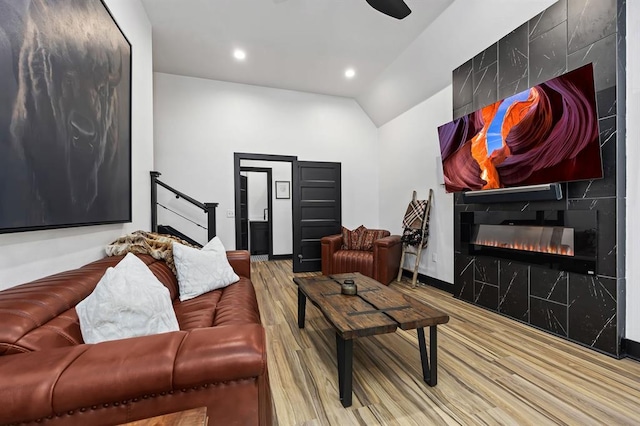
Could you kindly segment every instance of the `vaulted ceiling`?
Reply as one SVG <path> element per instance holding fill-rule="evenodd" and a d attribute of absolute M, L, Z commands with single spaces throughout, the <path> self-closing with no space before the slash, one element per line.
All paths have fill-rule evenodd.
<path fill-rule="evenodd" d="M 550 5 L 557 0 L 404 0 L 413 11 L 406 19 L 398 20 L 382 14 L 369 6 L 365 0 L 142 0 L 153 28 L 154 71 L 158 72 L 355 98 L 378 127 L 450 84 L 451 70 L 459 65 Z M 246 51 L 246 59 L 239 61 L 232 56 L 234 49 Z M 349 80 L 344 73 L 347 68 L 353 68 L 357 75 Z"/>

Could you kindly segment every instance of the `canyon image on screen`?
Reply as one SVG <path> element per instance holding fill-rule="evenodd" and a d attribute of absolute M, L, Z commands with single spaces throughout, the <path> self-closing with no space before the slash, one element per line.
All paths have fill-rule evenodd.
<path fill-rule="evenodd" d="M 480 109 L 470 114 L 443 125 L 438 128 L 446 192 L 489 189 L 602 178 L 602 166 L 592 63 L 584 66 Z"/>

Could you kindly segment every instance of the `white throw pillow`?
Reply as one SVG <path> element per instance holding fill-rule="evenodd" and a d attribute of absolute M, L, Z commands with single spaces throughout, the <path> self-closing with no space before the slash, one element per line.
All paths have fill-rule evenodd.
<path fill-rule="evenodd" d="M 225 249 L 218 237 L 215 237 L 201 249 L 192 248 L 173 242 L 173 255 L 177 273 L 181 301 L 188 300 L 210 291 L 227 286 L 240 280 L 228 262 Z"/>
<path fill-rule="evenodd" d="M 108 268 L 92 293 L 76 306 L 82 335 L 85 343 L 94 343 L 180 330 L 178 324 L 168 289 L 159 281 L 145 264 L 133 254 L 129 253 L 114 267 Z"/>

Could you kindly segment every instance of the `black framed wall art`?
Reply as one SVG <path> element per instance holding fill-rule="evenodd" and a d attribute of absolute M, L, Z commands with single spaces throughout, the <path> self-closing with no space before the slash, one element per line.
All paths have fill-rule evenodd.
<path fill-rule="evenodd" d="M 290 199 L 290 181 L 277 181 L 275 182 L 276 194 L 276 199 Z"/>
<path fill-rule="evenodd" d="M 101 0 L 0 0 L 0 233 L 96 224 L 130 222 L 132 214 L 131 187 L 131 46 Z"/>

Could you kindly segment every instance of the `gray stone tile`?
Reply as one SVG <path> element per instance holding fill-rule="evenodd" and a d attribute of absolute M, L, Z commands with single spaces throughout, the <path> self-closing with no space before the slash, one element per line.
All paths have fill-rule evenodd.
<path fill-rule="evenodd" d="M 568 0 L 567 16 L 568 28 L 568 52 L 572 53 L 584 48 L 602 39 L 615 33 L 616 29 L 617 7 L 616 0 Z"/>
<path fill-rule="evenodd" d="M 474 81 L 473 104 L 474 111 L 491 104 L 497 101 L 497 64 L 495 63 L 474 74 Z"/>
<path fill-rule="evenodd" d="M 527 322 L 529 321 L 529 305 L 528 301 L 529 273 L 529 266 L 520 263 L 501 260 L 500 265 L 499 303 L 498 308 L 499 312 L 516 319 Z"/>
<path fill-rule="evenodd" d="M 596 93 L 613 86 L 616 84 L 616 36 L 615 34 L 596 42 L 574 53 L 568 54 L 568 71 L 573 70 L 589 63 L 593 63 L 594 71 L 594 78 Z"/>
<path fill-rule="evenodd" d="M 568 337 L 589 346 L 614 355 L 618 353 L 617 314 L 617 299 L 616 280 L 598 276 L 597 277 L 571 273 L 569 277 L 569 312 Z"/>
<path fill-rule="evenodd" d="M 474 112 L 473 106 L 472 102 L 467 104 L 453 111 L 453 118 L 454 120 L 465 116 Z"/>
<path fill-rule="evenodd" d="M 531 40 L 537 37 L 563 22 L 567 20 L 567 0 L 560 0 L 529 21 L 529 39 Z"/>
<path fill-rule="evenodd" d="M 475 293 L 474 300 L 475 303 L 484 307 L 491 310 L 496 311 L 498 306 L 498 286 L 497 286 L 476 281 L 474 284 L 474 289 Z"/>
<path fill-rule="evenodd" d="M 568 191 L 568 198 L 573 199 L 612 197 L 616 195 L 617 152 L 616 147 L 617 132 L 616 131 L 616 116 L 612 116 L 599 121 L 599 134 L 602 162 L 603 178 L 569 183 Z"/>
<path fill-rule="evenodd" d="M 528 76 L 528 60 L 529 56 L 528 47 L 528 22 L 521 26 L 504 37 L 498 43 L 498 67 L 499 71 L 498 80 L 498 86 L 504 87 L 522 79 Z"/>
<path fill-rule="evenodd" d="M 521 79 L 517 81 L 507 85 L 498 87 L 498 101 L 514 95 L 528 89 L 529 87 L 529 79 L 527 75 Z"/>
<path fill-rule="evenodd" d="M 567 69 L 566 27 L 566 22 L 563 23 L 542 34 L 538 37 L 530 42 L 529 47 L 529 61 L 530 71 L 529 82 L 531 86 L 541 83 L 565 73 Z"/>
<path fill-rule="evenodd" d="M 531 297 L 530 300 L 530 323 L 535 326 L 539 327 L 552 333 L 565 337 L 567 336 L 567 306 L 551 302 L 550 301 Z"/>
<path fill-rule="evenodd" d="M 568 273 L 563 271 L 554 270 L 535 266 L 531 266 L 531 280 L 530 293 L 532 296 L 566 305 L 568 296 Z"/>
<path fill-rule="evenodd" d="M 473 71 L 472 60 L 471 59 L 453 71 L 452 81 L 453 91 L 453 109 L 458 109 L 472 102 L 473 94 Z"/>
<path fill-rule="evenodd" d="M 473 59 L 473 71 L 477 72 L 486 67 L 496 62 L 497 60 L 497 43 L 495 43 L 477 55 Z"/>

